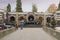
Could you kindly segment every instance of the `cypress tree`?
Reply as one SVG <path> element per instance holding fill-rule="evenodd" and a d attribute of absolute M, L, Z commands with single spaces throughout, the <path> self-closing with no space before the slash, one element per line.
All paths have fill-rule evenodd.
<path fill-rule="evenodd" d="M 35 4 L 33 4 L 32 7 L 32 12 L 37 12 L 37 8 Z"/>
<path fill-rule="evenodd" d="M 22 5 L 21 0 L 17 0 L 16 3 L 16 12 L 22 12 Z"/>
<path fill-rule="evenodd" d="M 7 12 L 11 12 L 11 5 L 9 3 L 7 6 Z"/>
<path fill-rule="evenodd" d="M 56 20 L 53 18 L 51 22 L 52 27 L 51 25 L 51 27 L 54 29 L 56 25 Z"/>

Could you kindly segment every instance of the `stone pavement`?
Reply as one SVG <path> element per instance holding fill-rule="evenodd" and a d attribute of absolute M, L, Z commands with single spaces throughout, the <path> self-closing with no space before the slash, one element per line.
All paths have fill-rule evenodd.
<path fill-rule="evenodd" d="M 23 30 L 20 30 L 20 27 L 18 30 L 8 35 L 1 39 L 2 40 L 56 40 L 56 39 L 52 37 L 52 36 L 48 34 L 44 31 L 43 30 L 42 28 L 23 28 Z"/>

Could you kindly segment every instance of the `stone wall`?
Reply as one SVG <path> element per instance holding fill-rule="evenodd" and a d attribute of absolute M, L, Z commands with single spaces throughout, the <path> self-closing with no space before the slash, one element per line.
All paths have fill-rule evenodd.
<path fill-rule="evenodd" d="M 53 28 L 43 27 L 43 30 L 49 34 L 54 37 L 58 40 L 60 40 L 60 32 L 57 31 L 52 29 Z"/>
<path fill-rule="evenodd" d="M 14 28 L 11 28 L 0 31 L 0 39 L 9 34 L 15 31 L 17 29 L 13 27 Z"/>

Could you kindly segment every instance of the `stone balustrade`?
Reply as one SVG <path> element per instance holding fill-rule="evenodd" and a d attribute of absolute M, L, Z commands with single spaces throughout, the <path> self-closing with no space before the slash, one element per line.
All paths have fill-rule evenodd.
<path fill-rule="evenodd" d="M 52 29 L 53 28 L 43 27 L 43 30 L 49 34 L 54 37 L 58 40 L 60 40 L 60 32 L 57 31 Z"/>
<path fill-rule="evenodd" d="M 7 35 L 15 31 L 16 29 L 17 28 L 14 27 L 10 28 L 3 30 L 0 31 L 0 38 L 2 38 Z"/>

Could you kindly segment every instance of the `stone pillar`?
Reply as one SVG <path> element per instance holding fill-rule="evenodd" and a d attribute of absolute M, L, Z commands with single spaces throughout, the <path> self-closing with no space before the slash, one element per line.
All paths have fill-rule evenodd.
<path fill-rule="evenodd" d="M 46 15 L 44 13 L 44 26 L 46 26 Z"/>
<path fill-rule="evenodd" d="M 18 27 L 18 13 L 16 13 L 16 24 Z"/>
<path fill-rule="evenodd" d="M 2 15 L 2 21 L 4 25 L 4 12 Z"/>

